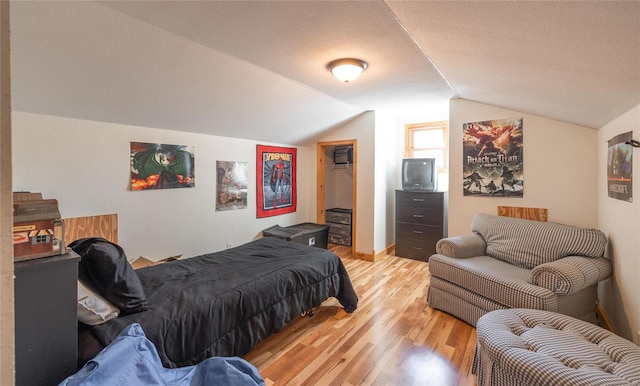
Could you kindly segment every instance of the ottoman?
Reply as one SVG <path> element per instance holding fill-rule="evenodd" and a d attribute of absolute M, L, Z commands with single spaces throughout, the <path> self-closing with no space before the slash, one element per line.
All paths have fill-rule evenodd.
<path fill-rule="evenodd" d="M 491 385 L 544 386 L 553 385 L 640 385 L 640 348 L 627 340 L 593 324 L 564 315 L 549 311 L 526 309 L 505 309 L 490 312 L 480 318 L 477 324 L 477 343 L 472 372 L 478 376 L 478 386 Z"/>

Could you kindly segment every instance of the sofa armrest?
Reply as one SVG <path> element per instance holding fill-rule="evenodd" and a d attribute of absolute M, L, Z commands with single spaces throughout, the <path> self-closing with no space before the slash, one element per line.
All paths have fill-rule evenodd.
<path fill-rule="evenodd" d="M 477 256 L 481 256 L 486 254 L 486 241 L 479 235 L 475 233 L 471 234 L 467 234 L 459 236 L 444 238 L 438 241 L 436 245 L 436 253 L 455 258 L 467 258 Z"/>
<path fill-rule="evenodd" d="M 568 256 L 558 260 L 536 266 L 531 272 L 529 282 L 535 285 L 546 288 L 559 295 L 569 295 L 579 291 L 609 277 L 612 273 L 612 269 L 610 260 L 604 257 L 593 258 L 581 256 Z"/>

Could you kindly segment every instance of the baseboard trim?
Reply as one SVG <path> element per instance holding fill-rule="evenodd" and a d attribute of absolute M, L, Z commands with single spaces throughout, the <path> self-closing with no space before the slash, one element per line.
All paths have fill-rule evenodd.
<path fill-rule="evenodd" d="M 395 253 L 395 243 L 392 244 L 386 248 L 386 254 L 388 254 L 390 255 Z"/>
<path fill-rule="evenodd" d="M 361 252 L 356 253 L 356 257 L 366 261 L 375 262 L 377 259 L 387 255 L 391 255 L 394 251 L 395 247 L 395 244 L 392 244 L 392 245 L 377 253 L 370 254 L 360 253 Z"/>
<path fill-rule="evenodd" d="M 375 262 L 375 255 L 371 254 L 367 254 L 359 252 L 356 252 L 355 256 L 358 257 L 358 258 L 366 261 Z"/>

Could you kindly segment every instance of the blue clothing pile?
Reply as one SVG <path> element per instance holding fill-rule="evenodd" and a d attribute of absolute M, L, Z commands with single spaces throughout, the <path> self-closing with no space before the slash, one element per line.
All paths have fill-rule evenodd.
<path fill-rule="evenodd" d="M 264 386 L 265 383 L 257 369 L 250 363 L 240 357 L 210 357 L 195 365 L 172 369 L 164 368 L 154 345 L 148 340 L 139 324 L 133 323 L 124 329 L 113 342 L 104 349 L 92 360 L 76 373 L 63 381 L 59 386 L 140 385 L 220 385 L 243 386 Z"/>

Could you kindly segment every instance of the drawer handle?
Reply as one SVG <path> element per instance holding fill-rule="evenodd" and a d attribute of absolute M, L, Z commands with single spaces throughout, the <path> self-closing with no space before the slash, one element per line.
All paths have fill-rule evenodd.
<path fill-rule="evenodd" d="M 424 216 L 425 215 L 415 214 L 412 216 L 415 218 L 423 218 Z"/>
<path fill-rule="evenodd" d="M 421 250 L 424 248 L 418 247 L 411 247 L 415 250 Z"/>
<path fill-rule="evenodd" d="M 414 198 L 413 201 L 416 202 L 424 202 L 424 199 L 420 198 Z"/>
<path fill-rule="evenodd" d="M 421 231 L 413 230 L 412 233 L 417 234 L 422 234 L 425 232 Z"/>

